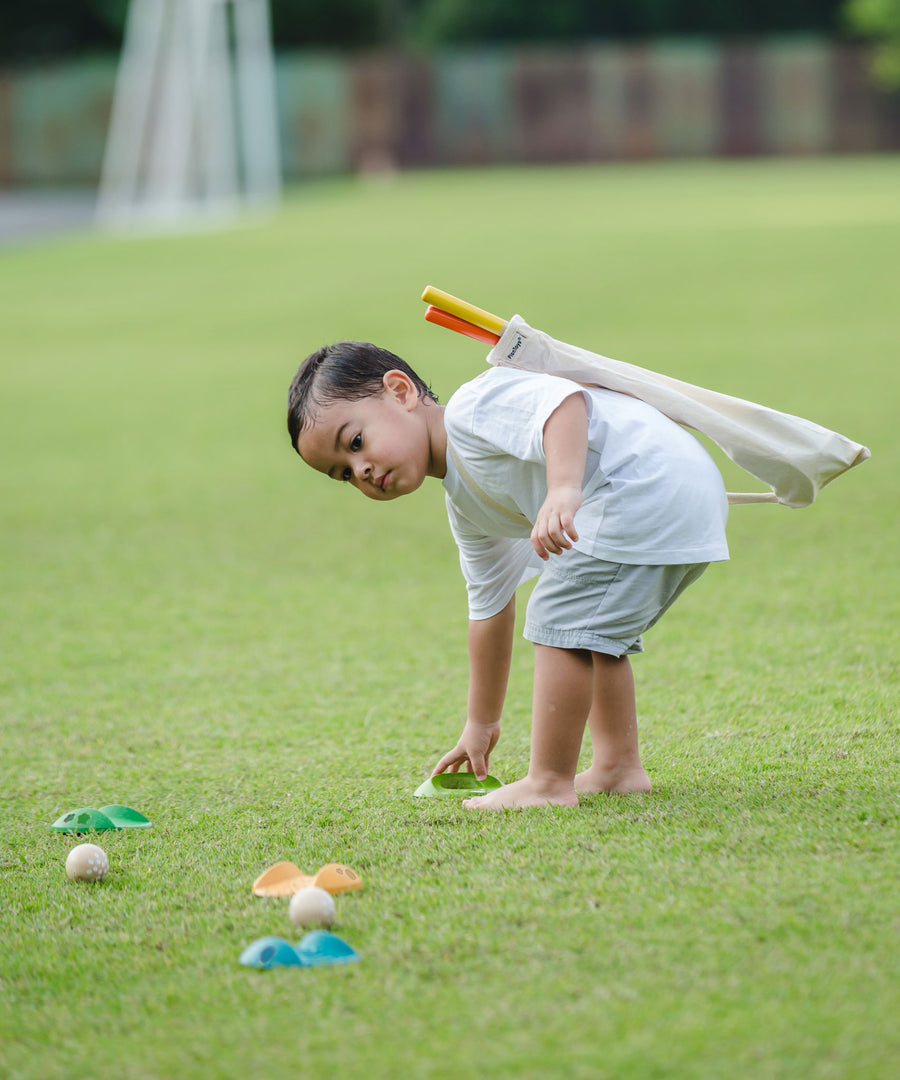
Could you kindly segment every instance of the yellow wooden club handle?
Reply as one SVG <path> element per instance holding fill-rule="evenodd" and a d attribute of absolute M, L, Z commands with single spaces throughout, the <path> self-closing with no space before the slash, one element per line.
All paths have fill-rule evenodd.
<path fill-rule="evenodd" d="M 506 325 L 503 319 L 439 289 L 428 285 L 421 296 L 422 300 L 431 305 L 498 335 L 502 334 Z"/>

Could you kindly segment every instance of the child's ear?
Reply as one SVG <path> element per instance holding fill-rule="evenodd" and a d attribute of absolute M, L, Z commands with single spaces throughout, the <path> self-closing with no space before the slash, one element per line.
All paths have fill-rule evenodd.
<path fill-rule="evenodd" d="M 419 397 L 417 389 L 407 374 L 397 369 L 392 369 L 383 375 L 383 383 L 386 393 L 393 397 L 404 407 L 410 410 L 418 404 Z"/>

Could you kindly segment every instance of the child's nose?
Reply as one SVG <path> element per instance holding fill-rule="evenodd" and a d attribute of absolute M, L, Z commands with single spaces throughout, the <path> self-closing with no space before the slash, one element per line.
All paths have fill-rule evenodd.
<path fill-rule="evenodd" d="M 357 479 L 361 481 L 369 479 L 372 473 L 372 467 L 370 463 L 366 462 L 357 462 L 355 466 L 355 474 Z"/>

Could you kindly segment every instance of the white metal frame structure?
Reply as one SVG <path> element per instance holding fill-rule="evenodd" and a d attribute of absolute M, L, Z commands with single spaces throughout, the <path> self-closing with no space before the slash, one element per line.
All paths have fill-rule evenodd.
<path fill-rule="evenodd" d="M 131 0 L 115 87 L 113 106 L 103 163 L 97 211 L 100 222 L 112 225 L 176 226 L 232 217 L 243 208 L 271 206 L 280 197 L 281 177 L 274 62 L 267 0 Z"/>

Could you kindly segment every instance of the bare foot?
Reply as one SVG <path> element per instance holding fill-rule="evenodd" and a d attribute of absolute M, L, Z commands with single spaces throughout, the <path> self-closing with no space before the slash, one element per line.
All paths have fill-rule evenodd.
<path fill-rule="evenodd" d="M 464 807 L 471 810 L 497 810 L 554 805 L 578 807 L 578 799 L 573 785 L 541 785 L 527 776 L 525 778 L 495 790 L 487 795 L 468 799 L 463 802 Z"/>
<path fill-rule="evenodd" d="M 575 789 L 580 794 L 613 793 L 651 793 L 652 785 L 646 772 L 641 765 L 634 766 L 628 765 L 605 770 L 594 766 L 575 776 Z"/>

